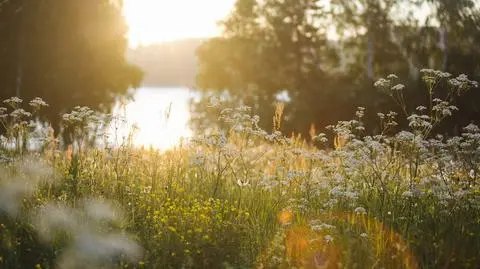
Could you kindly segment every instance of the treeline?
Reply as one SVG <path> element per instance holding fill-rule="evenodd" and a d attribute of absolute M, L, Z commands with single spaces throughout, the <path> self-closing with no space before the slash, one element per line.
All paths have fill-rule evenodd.
<path fill-rule="evenodd" d="M 367 131 L 374 133 L 378 128 L 376 113 L 391 111 L 413 113 L 419 104 L 429 103 L 424 88 L 429 86 L 422 81 L 421 68 L 429 68 L 453 74 L 465 74 L 471 79 L 480 80 L 480 11 L 478 2 L 473 0 L 452 1 L 448 0 L 334 0 L 330 1 L 308 0 L 268 0 L 264 1 L 248 0 L 237 0 L 233 12 L 222 24 L 224 31 L 221 37 L 211 39 L 198 49 L 199 65 L 198 84 L 205 98 L 196 105 L 196 112 L 203 116 L 205 111 L 213 111 L 208 105 L 210 97 L 217 96 L 232 104 L 246 104 L 264 119 L 260 123 L 264 128 L 271 129 L 278 94 L 286 92 L 290 100 L 284 104 L 282 131 L 308 134 L 313 124 L 319 130 L 338 121 L 352 119 L 358 106 L 366 108 L 365 124 L 369 127 Z M 480 120 L 480 91 L 478 90 L 453 98 L 461 111 L 454 113 L 452 120 L 437 128 L 435 133 L 455 132 L 462 126 Z M 404 85 L 401 93 L 407 109 L 400 108 L 388 95 L 374 87 L 375 80 L 395 73 L 399 77 L 392 83 Z M 444 79 L 435 86 L 437 95 L 433 98 L 446 99 L 449 85 L 448 79 Z M 204 128 L 210 125 L 202 116 L 194 125 L 198 128 Z M 399 125 L 407 125 L 405 120 Z M 218 116 L 218 112 L 209 114 Z"/>
<path fill-rule="evenodd" d="M 141 86 L 143 74 L 138 65 L 146 71 L 144 85 L 185 86 L 200 88 L 204 97 L 194 108 L 195 115 L 201 115 L 200 120 L 194 120 L 193 126 L 200 130 L 214 124 L 218 115 L 208 105 L 211 96 L 220 96 L 233 106 L 241 103 L 250 106 L 263 119 L 259 124 L 270 130 L 278 94 L 285 93 L 289 100 L 284 106 L 282 131 L 308 134 L 312 123 L 318 131 L 339 120 L 350 119 L 359 105 L 366 108 L 369 130 L 375 131 L 376 112 L 402 111 L 388 96 L 373 87 L 375 80 L 393 73 L 400 78 L 394 82 L 404 84 L 403 96 L 410 112 L 428 99 L 419 88 L 425 87 L 418 69 L 431 68 L 454 74 L 465 74 L 471 79 L 480 81 L 480 8 L 477 0 L 328 0 L 237 0 L 234 9 L 222 23 L 223 35 L 204 42 L 196 40 L 144 47 L 128 52 L 127 30 L 122 12 L 122 1 L 100 0 L 41 1 L 21 0 L 0 1 L 0 99 L 17 96 L 27 101 L 39 96 L 51 105 L 42 116 L 58 125 L 59 115 L 80 104 L 108 111 L 119 96 L 127 94 L 129 89 Z M 438 132 L 453 132 L 461 126 L 480 120 L 480 90 L 455 97 L 460 112 L 455 113 L 451 121 L 439 127 Z M 438 98 L 447 98 L 448 79 L 437 85 Z"/>

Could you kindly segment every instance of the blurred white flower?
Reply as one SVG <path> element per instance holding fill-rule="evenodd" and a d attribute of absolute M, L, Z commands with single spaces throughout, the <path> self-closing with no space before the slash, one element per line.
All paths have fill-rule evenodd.
<path fill-rule="evenodd" d="M 244 181 L 243 181 L 239 179 L 237 181 L 237 185 L 240 187 L 245 187 L 249 185 L 249 181 L 248 180 Z"/>
<path fill-rule="evenodd" d="M 35 98 L 29 102 L 29 105 L 37 109 L 41 108 L 42 107 L 48 107 L 49 105 L 42 99 L 38 97 Z"/>
<path fill-rule="evenodd" d="M 363 215 L 367 214 L 367 212 L 365 208 L 361 207 L 356 207 L 358 208 L 355 208 L 354 212 L 358 215 Z"/>
<path fill-rule="evenodd" d="M 390 89 L 393 91 L 401 91 L 405 89 L 405 86 L 402 84 L 398 84 L 394 86 Z"/>
<path fill-rule="evenodd" d="M 330 235 L 325 235 L 324 238 L 327 243 L 330 243 L 334 241 L 334 238 Z"/>
<path fill-rule="evenodd" d="M 406 191 L 402 193 L 403 198 L 404 197 L 409 197 L 407 198 L 413 197 L 413 192 L 409 191 Z"/>
<path fill-rule="evenodd" d="M 392 80 L 398 79 L 398 76 L 394 74 L 389 74 L 387 77 L 387 79 Z"/>
<path fill-rule="evenodd" d="M 3 103 L 9 104 L 10 106 L 15 107 L 23 102 L 23 100 L 17 97 L 13 97 L 9 98 L 3 101 Z"/>

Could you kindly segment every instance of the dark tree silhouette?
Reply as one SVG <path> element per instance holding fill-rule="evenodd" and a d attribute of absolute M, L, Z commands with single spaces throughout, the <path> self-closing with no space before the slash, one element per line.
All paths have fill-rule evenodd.
<path fill-rule="evenodd" d="M 407 87 L 406 93 L 410 110 L 425 101 L 426 96 L 419 72 L 420 68 L 439 69 L 456 75 L 463 73 L 476 80 L 480 79 L 480 50 L 477 44 L 480 37 L 480 8 L 473 0 L 452 1 L 443 0 L 331 0 L 327 6 L 324 1 L 314 0 L 257 1 L 253 0 L 237 0 L 235 8 L 229 17 L 223 22 L 224 32 L 222 36 L 205 42 L 198 51 L 199 67 L 198 84 L 207 97 L 214 94 L 225 93 L 234 102 L 248 104 L 264 118 L 263 127 L 271 128 L 273 108 L 278 93 L 286 90 L 290 98 L 286 105 L 284 131 L 292 131 L 307 134 L 312 123 L 319 129 L 341 120 L 350 119 L 357 106 L 366 107 L 371 119 L 376 121 L 376 112 L 400 109 L 386 97 L 372 86 L 375 80 L 391 73 L 396 73 Z M 477 91 L 458 98 L 459 111 L 449 123 L 436 131 L 446 132 L 480 118 L 480 97 Z M 336 31 L 338 38 L 334 41 L 328 39 L 328 32 Z M 204 101 L 195 107 L 197 112 L 204 112 Z M 375 130 L 374 121 L 366 123 L 371 131 Z"/>
<path fill-rule="evenodd" d="M 15 96 L 28 100 L 38 96 L 51 105 L 43 116 L 54 122 L 57 128 L 61 114 L 77 105 L 85 105 L 96 109 L 109 110 L 117 96 L 126 94 L 129 88 L 138 87 L 142 78 L 141 70 L 126 61 L 125 56 L 128 42 L 126 38 L 127 27 L 122 14 L 122 1 L 102 0 L 44 0 L 40 1 L 22 0 L 10 0 L 0 5 L 0 99 Z"/>

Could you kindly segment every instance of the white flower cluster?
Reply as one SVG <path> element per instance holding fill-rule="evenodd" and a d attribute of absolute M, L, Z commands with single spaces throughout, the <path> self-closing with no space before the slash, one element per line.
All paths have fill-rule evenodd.
<path fill-rule="evenodd" d="M 18 108 L 11 112 L 10 115 L 12 118 L 17 119 L 28 118 L 32 116 L 33 115 L 29 112 L 28 112 L 21 108 Z"/>
<path fill-rule="evenodd" d="M 318 219 L 314 219 L 316 220 L 312 220 L 309 222 L 309 226 L 310 226 L 312 230 L 317 231 L 335 230 L 336 228 L 336 226 L 324 223 L 320 220 Z"/>
<path fill-rule="evenodd" d="M 23 100 L 17 97 L 13 97 L 9 98 L 3 101 L 3 103 L 5 103 L 9 105 L 14 108 L 18 107 L 19 105 L 23 103 Z"/>
<path fill-rule="evenodd" d="M 447 79 L 451 77 L 452 76 L 450 73 L 432 69 L 422 69 L 421 68 L 420 73 L 424 75 L 423 76 L 442 79 Z"/>
<path fill-rule="evenodd" d="M 458 94 L 461 94 L 473 88 L 478 88 L 479 84 L 477 81 L 473 81 L 469 79 L 468 80 L 468 76 L 464 74 L 460 74 L 458 77 L 450 79 L 449 83 L 456 91 L 457 89 Z"/>
<path fill-rule="evenodd" d="M 458 111 L 458 108 L 455 106 L 448 104 L 450 103 L 437 98 L 436 97 L 433 101 L 434 105 L 432 108 L 432 112 L 433 110 L 437 115 L 438 119 L 436 120 L 440 120 L 446 117 L 451 116 L 453 111 Z"/>
<path fill-rule="evenodd" d="M 83 126 L 87 124 L 95 121 L 99 119 L 98 118 L 95 111 L 86 106 L 80 107 L 81 106 L 77 106 L 69 113 L 65 113 L 62 117 L 63 120 L 65 124 L 73 126 L 79 125 Z"/>
<path fill-rule="evenodd" d="M 428 129 L 433 127 L 430 116 L 426 115 L 422 115 L 412 114 L 406 119 L 409 121 L 409 125 L 412 129 L 417 130 L 421 130 Z"/>
<path fill-rule="evenodd" d="M 35 109 L 39 109 L 43 107 L 48 107 L 49 105 L 42 99 L 38 97 L 35 98 L 29 102 L 29 105 Z"/>

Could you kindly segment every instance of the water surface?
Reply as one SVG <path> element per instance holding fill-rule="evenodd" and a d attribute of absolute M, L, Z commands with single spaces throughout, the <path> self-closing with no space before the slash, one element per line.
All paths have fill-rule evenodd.
<path fill-rule="evenodd" d="M 179 143 L 182 137 L 186 138 L 191 137 L 192 132 L 188 125 L 190 114 L 188 101 L 195 96 L 195 92 L 185 88 L 162 88 L 144 87 L 136 90 L 133 100 L 127 101 L 123 104 L 119 103 L 115 106 L 114 113 L 125 121 L 115 120 L 110 127 L 110 133 L 111 141 L 121 141 L 129 132 L 134 125 L 138 128 L 135 135 L 134 144 L 138 146 L 152 147 L 160 149 L 168 149 L 173 147 Z"/>

